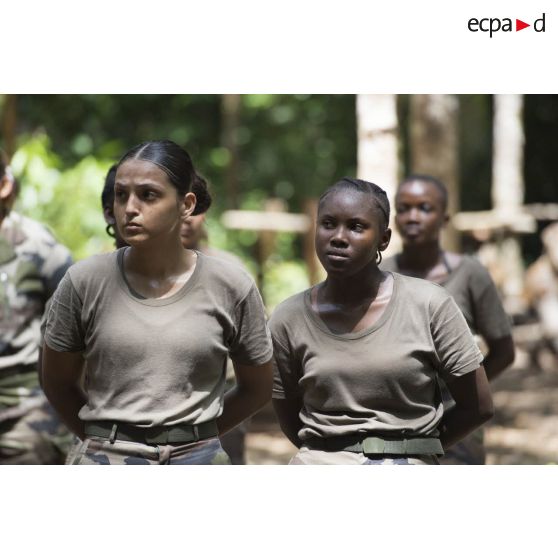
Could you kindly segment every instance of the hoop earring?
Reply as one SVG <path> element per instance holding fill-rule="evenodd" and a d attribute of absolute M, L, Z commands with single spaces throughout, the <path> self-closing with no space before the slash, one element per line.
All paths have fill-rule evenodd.
<path fill-rule="evenodd" d="M 382 260 L 382 255 L 381 251 L 378 250 L 376 260 L 376 264 L 379 266 L 381 264 Z"/>
<path fill-rule="evenodd" d="M 112 224 L 107 224 L 106 228 L 105 228 L 107 235 L 108 235 L 113 238 L 115 238 L 115 233 Z"/>

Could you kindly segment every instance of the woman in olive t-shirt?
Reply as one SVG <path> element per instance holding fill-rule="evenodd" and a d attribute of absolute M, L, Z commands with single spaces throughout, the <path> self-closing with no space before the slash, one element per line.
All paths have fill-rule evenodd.
<path fill-rule="evenodd" d="M 237 266 L 182 247 L 180 233 L 182 223 L 188 216 L 206 211 L 211 201 L 205 182 L 196 172 L 188 153 L 169 140 L 142 143 L 126 153 L 117 166 L 115 181 L 114 219 L 124 246 L 114 252 L 88 258 L 70 268 L 54 294 L 45 327 L 42 375 L 45 393 L 66 424 L 84 441 L 73 462 L 77 464 L 224 464 L 229 462 L 217 438 L 260 408 L 270 398 L 272 349 L 261 298 L 251 277 Z M 238 385 L 223 397 L 227 355 L 233 361 Z M 86 361 L 85 393 L 78 381 Z"/>
<path fill-rule="evenodd" d="M 442 451 L 492 417 L 492 402 L 484 369 L 480 364 L 482 357 L 456 304 L 442 288 L 429 282 L 381 271 L 377 266 L 390 240 L 389 205 L 385 192 L 374 184 L 356 179 L 344 178 L 328 189 L 319 200 L 315 243 L 317 254 L 328 275 L 324 282 L 287 300 L 277 307 L 270 320 L 274 351 L 274 378 L 273 401 L 283 432 L 299 449 L 291 464 L 345 463 L 350 464 L 434 464 Z M 452 410 L 444 414 L 437 381 L 439 376 L 446 379 L 456 403 Z"/>
<path fill-rule="evenodd" d="M 514 346 L 511 331 L 511 322 L 504 310 L 495 285 L 486 269 L 472 257 L 442 250 L 440 241 L 441 231 L 449 220 L 447 210 L 448 194 L 445 185 L 434 177 L 427 175 L 412 175 L 404 179 L 398 188 L 395 200 L 395 223 L 403 241 L 403 251 L 385 260 L 381 267 L 385 271 L 392 271 L 433 281 L 443 286 L 454 299 L 462 312 L 472 332 L 481 336 L 486 343 L 487 351 L 484 360 L 484 368 L 490 381 L 499 375 L 514 360 Z M 482 429 L 479 429 L 450 448 L 442 460 L 442 464 L 485 464 L 485 453 Z M 447 406 L 453 403 L 444 388 L 444 399 Z"/>

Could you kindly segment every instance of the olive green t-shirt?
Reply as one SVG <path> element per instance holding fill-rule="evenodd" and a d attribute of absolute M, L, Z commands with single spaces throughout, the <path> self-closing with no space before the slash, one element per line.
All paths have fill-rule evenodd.
<path fill-rule="evenodd" d="M 199 253 L 193 275 L 178 292 L 166 299 L 145 299 L 131 292 L 120 269 L 124 248 L 115 252 L 92 257 L 71 266 L 53 297 L 46 322 L 45 343 L 56 351 L 82 352 L 86 361 L 86 384 L 87 402 L 78 415 L 85 421 L 100 420 L 121 421 L 145 427 L 185 423 L 196 424 L 216 418 L 222 411 L 227 354 L 236 363 L 259 366 L 272 358 L 272 348 L 261 298 L 252 278 L 237 265 Z"/>
<path fill-rule="evenodd" d="M 395 274 L 392 296 L 382 316 L 369 328 L 356 333 L 334 334 L 311 308 L 310 289 L 291 297 L 276 308 L 270 320 L 270 326 L 274 347 L 274 380 L 273 397 L 278 399 L 303 398 L 303 407 L 300 415 L 303 425 L 299 435 L 302 440 L 312 436 L 325 437 L 363 432 L 396 436 L 433 436 L 444 412 L 436 381 L 438 374 L 446 379 L 474 371 L 479 367 L 482 357 L 462 315 L 452 298 L 440 287 L 432 283 Z"/>
<path fill-rule="evenodd" d="M 496 287 L 488 271 L 474 258 L 464 254 L 460 262 L 440 284 L 451 294 L 464 316 L 472 332 L 480 335 L 486 340 L 496 340 L 511 334 L 511 321 L 505 312 Z M 397 257 L 393 256 L 383 261 L 380 267 L 385 271 L 400 272 L 397 263 Z"/>

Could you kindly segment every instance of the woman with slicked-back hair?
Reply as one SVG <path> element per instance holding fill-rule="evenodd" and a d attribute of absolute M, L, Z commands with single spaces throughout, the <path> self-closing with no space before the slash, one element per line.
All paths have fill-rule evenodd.
<path fill-rule="evenodd" d="M 274 349 L 275 371 L 273 393 L 274 406 L 284 433 L 299 449 L 290 464 L 436 464 L 444 450 L 491 417 L 492 403 L 481 355 L 455 302 L 442 288 L 429 282 L 381 271 L 378 266 L 390 240 L 389 218 L 390 208 L 385 192 L 373 183 L 351 178 L 344 178 L 324 192 L 319 202 L 315 242 L 317 254 L 327 273 L 325 281 L 287 300 L 277 307 L 270 320 Z M 446 379 L 457 405 L 444 415 L 437 379 L 440 375 Z"/>
<path fill-rule="evenodd" d="M 212 202 L 204 179 L 196 172 L 188 152 L 169 140 L 143 142 L 126 153 L 117 165 L 114 188 L 114 219 L 118 235 L 126 245 L 112 253 L 94 256 L 71 267 L 55 294 L 47 317 L 43 358 L 43 384 L 47 396 L 66 423 L 83 442 L 76 453 L 72 464 L 229 464 L 218 437 L 262 407 L 270 397 L 272 351 L 261 298 L 251 277 L 237 266 L 183 247 L 180 234 L 183 220 L 207 210 Z M 227 355 L 232 359 L 238 384 L 224 396 L 225 372 Z M 85 392 L 80 388 L 79 376 L 86 361 Z"/>

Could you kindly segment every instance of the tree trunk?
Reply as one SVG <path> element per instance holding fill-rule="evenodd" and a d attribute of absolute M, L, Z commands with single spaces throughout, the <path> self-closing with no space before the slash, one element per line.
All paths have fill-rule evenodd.
<path fill-rule="evenodd" d="M 523 111 L 523 99 L 521 95 L 495 95 L 494 98 L 492 198 L 494 211 L 507 215 L 516 215 L 522 212 L 522 206 L 524 198 L 523 166 L 524 144 L 524 139 L 522 115 Z M 520 297 L 523 290 L 523 275 L 524 271 L 519 242 L 517 237 L 510 233 L 500 240 L 500 264 L 505 271 L 505 279 L 502 288 L 507 299 L 509 311 L 521 311 Z"/>
<path fill-rule="evenodd" d="M 429 174 L 441 180 L 446 186 L 448 190 L 448 212 L 453 216 L 459 209 L 458 160 L 458 111 L 459 107 L 458 98 L 454 95 L 412 95 L 411 99 L 410 126 L 411 173 L 418 174 Z M 446 248 L 452 250 L 459 250 L 459 240 L 458 233 L 450 224 L 443 232 L 443 243 Z"/>
<path fill-rule="evenodd" d="M 229 161 L 225 169 L 224 178 L 224 187 L 226 195 L 226 204 L 228 209 L 238 209 L 240 200 L 238 172 L 239 174 L 239 153 L 237 137 L 237 131 L 240 121 L 241 95 L 235 94 L 226 94 L 222 96 L 222 112 L 223 118 L 222 141 L 223 145 L 227 150 L 229 154 Z"/>
<path fill-rule="evenodd" d="M 3 148 L 10 160 L 16 149 L 16 136 L 17 114 L 17 96 L 13 94 L 6 94 L 4 97 L 1 125 L 1 136 L 3 139 Z"/>
<path fill-rule="evenodd" d="M 357 169 L 358 178 L 373 182 L 385 190 L 392 207 L 398 180 L 398 129 L 396 99 L 396 95 L 357 95 L 356 105 L 358 134 Z M 395 252 L 401 247 L 399 236 L 394 232 L 390 246 L 386 254 Z"/>

